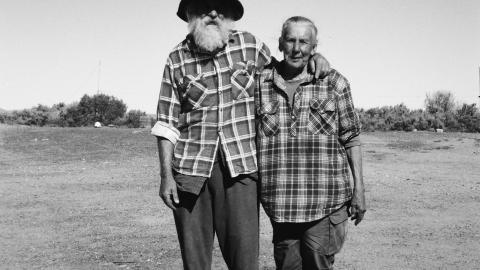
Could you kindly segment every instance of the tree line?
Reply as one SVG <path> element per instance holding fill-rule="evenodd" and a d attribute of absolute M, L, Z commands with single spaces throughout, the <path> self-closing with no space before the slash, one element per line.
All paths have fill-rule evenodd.
<path fill-rule="evenodd" d="M 427 95 L 424 102 L 424 109 L 411 110 L 403 104 L 357 110 L 364 131 L 388 131 L 393 130 L 400 131 L 431 130 L 442 129 L 447 131 L 480 132 L 480 111 L 476 104 L 457 103 L 452 93 L 445 91 L 439 91 Z M 92 126 L 96 121 L 105 125 L 124 126 L 136 128 L 149 125 L 155 121 L 152 117 L 148 117 L 145 112 L 138 110 L 131 110 L 127 112 L 127 106 L 123 101 L 112 96 L 97 94 L 92 96 L 84 95 L 79 102 L 68 105 L 64 103 L 59 103 L 52 106 L 39 105 L 30 109 L 19 110 L 11 112 L 0 112 L 0 123 L 42 126 L 77 127 L 86 126 Z M 146 118 L 148 123 L 144 123 Z"/>
<path fill-rule="evenodd" d="M 50 107 L 40 104 L 33 108 L 0 113 L 0 123 L 39 126 L 75 127 L 90 126 L 99 121 L 102 125 L 125 126 L 133 128 L 137 128 L 146 126 L 145 119 L 147 119 L 148 125 L 154 120 L 147 116 L 145 112 L 138 110 L 131 110 L 127 112 L 127 105 L 121 100 L 113 96 L 102 94 L 97 94 L 90 96 L 85 94 L 78 102 L 68 105 L 62 102 L 54 105 Z"/>
<path fill-rule="evenodd" d="M 464 103 L 462 104 L 457 103 L 452 93 L 447 91 L 438 91 L 431 94 L 427 94 L 424 102 L 425 108 L 423 109 L 410 110 L 403 104 L 392 106 L 386 106 L 373 108 L 365 110 L 360 108 L 358 111 L 363 130 L 368 131 L 387 131 L 391 130 L 402 131 L 427 130 L 433 131 L 438 129 L 442 129 L 448 131 L 475 132 L 480 132 L 480 113 L 479 109 L 475 103 L 471 104 Z"/>

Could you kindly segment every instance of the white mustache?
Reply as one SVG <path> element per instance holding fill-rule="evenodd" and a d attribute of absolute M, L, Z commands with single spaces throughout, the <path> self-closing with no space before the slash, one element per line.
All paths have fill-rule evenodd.
<path fill-rule="evenodd" d="M 210 19 L 206 21 L 204 21 L 205 26 L 206 25 L 214 25 L 218 26 L 220 25 L 220 21 L 217 19 Z"/>

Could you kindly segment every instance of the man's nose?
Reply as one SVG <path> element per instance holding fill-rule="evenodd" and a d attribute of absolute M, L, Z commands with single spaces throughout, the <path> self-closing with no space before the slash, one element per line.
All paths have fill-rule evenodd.
<path fill-rule="evenodd" d="M 300 51 L 300 45 L 299 41 L 295 41 L 293 48 L 293 51 L 296 52 Z"/>
<path fill-rule="evenodd" d="M 214 18 L 218 17 L 218 12 L 214 9 L 212 10 L 208 13 L 208 16 L 212 18 L 212 19 L 216 19 Z"/>

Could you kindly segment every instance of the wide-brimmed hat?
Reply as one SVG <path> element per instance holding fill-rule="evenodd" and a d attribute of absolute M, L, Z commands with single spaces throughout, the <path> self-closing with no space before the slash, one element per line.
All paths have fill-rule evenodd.
<path fill-rule="evenodd" d="M 237 0 L 181 0 L 177 13 L 177 16 L 186 22 L 188 21 L 187 16 L 187 8 L 189 4 L 194 2 L 197 3 L 206 5 L 209 8 L 217 8 L 223 6 L 229 6 L 233 12 L 233 17 L 232 19 L 236 21 L 240 19 L 243 15 L 244 10 L 242 4 Z"/>

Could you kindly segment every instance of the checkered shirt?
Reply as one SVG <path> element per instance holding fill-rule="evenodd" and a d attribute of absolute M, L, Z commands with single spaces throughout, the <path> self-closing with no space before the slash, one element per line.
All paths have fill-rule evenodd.
<path fill-rule="evenodd" d="M 270 53 L 266 45 L 249 33 L 238 31 L 232 31 L 227 44 L 224 48 L 213 53 L 206 52 L 195 46 L 193 39 L 189 36 L 170 53 L 164 72 L 157 110 L 157 122 L 152 129 L 152 134 L 169 139 L 175 144 L 173 162 L 173 169 L 182 174 L 194 176 L 210 177 L 216 154 L 219 146 L 224 154 L 225 161 L 232 177 L 257 171 L 255 136 L 255 109 L 254 99 L 255 75 L 262 70 L 264 66 L 270 62 Z"/>
<path fill-rule="evenodd" d="M 339 72 L 332 70 L 324 80 L 314 80 L 311 75 L 296 89 L 291 110 L 285 88 L 285 82 L 274 68 L 264 70 L 257 79 L 256 102 L 258 118 L 257 143 L 261 184 L 261 202 L 267 214 L 276 222 L 306 222 L 318 220 L 332 213 L 351 199 L 352 190 L 350 182 L 350 171 L 345 146 L 351 139 L 360 134 L 359 116 L 355 113 L 348 82 Z"/>

